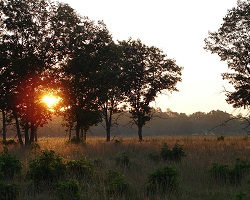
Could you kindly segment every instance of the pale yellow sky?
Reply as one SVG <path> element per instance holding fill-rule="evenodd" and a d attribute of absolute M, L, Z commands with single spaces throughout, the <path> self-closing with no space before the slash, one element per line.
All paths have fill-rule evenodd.
<path fill-rule="evenodd" d="M 178 86 L 179 91 L 167 96 L 162 96 L 157 99 L 156 106 L 161 107 L 164 112 L 168 108 L 174 111 L 190 114 L 199 111 L 206 112 L 219 109 L 236 115 L 238 111 L 234 109 L 226 103 L 223 91 L 223 87 L 230 88 L 229 84 L 222 80 L 221 73 L 227 71 L 226 63 L 221 62 L 217 55 L 212 55 L 204 50 L 204 40 L 208 35 L 208 31 L 216 31 L 223 22 L 223 18 L 226 14 L 228 9 L 236 6 L 238 0 L 153 0 L 70 0 L 59 0 L 72 6 L 77 12 L 83 16 L 87 16 L 94 21 L 103 20 L 115 40 L 127 40 L 130 36 L 133 39 L 140 39 L 143 43 L 161 48 L 169 57 L 175 59 L 177 64 L 184 67 L 182 81 Z"/>

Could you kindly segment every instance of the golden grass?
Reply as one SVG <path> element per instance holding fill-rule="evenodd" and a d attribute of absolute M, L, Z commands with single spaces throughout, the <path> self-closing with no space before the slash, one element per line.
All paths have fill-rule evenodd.
<path fill-rule="evenodd" d="M 243 158 L 250 161 L 250 140 L 243 140 L 243 137 L 225 137 L 225 141 L 217 141 L 217 138 L 212 136 L 206 137 L 197 136 L 177 137 L 160 137 L 144 138 L 144 142 L 138 142 L 137 138 L 121 138 L 107 143 L 104 138 L 88 138 L 86 144 L 74 144 L 68 143 L 66 139 L 62 138 L 40 138 L 37 146 L 21 148 L 17 145 L 9 146 L 10 152 L 16 155 L 22 161 L 24 174 L 28 169 L 28 165 L 29 161 L 39 155 L 40 150 L 53 150 L 58 154 L 62 156 L 65 161 L 75 159 L 85 158 L 91 160 L 98 158 L 104 163 L 102 170 L 104 173 L 109 170 L 114 170 L 124 174 L 126 180 L 130 185 L 132 193 L 129 199 L 151 199 L 146 196 L 145 190 L 148 174 L 158 168 L 166 165 L 170 165 L 177 169 L 179 176 L 180 189 L 177 195 L 168 196 L 168 199 L 189 200 L 233 200 L 237 192 L 243 192 L 247 193 L 246 199 L 250 199 L 250 176 L 248 175 L 241 185 L 237 186 L 228 184 L 222 185 L 216 183 L 211 180 L 208 171 L 212 163 L 218 162 L 224 164 L 232 165 L 236 158 Z M 159 152 L 163 143 L 167 143 L 171 147 L 177 143 L 182 145 L 187 156 L 183 159 L 181 163 L 167 162 L 160 161 L 157 164 L 148 158 L 149 152 Z M 122 152 L 126 152 L 130 160 L 130 165 L 127 167 L 121 167 L 116 165 L 115 160 L 116 156 Z M 102 199 L 90 189 L 93 200 Z M 163 199 L 163 196 L 154 196 L 154 199 Z M 39 197 L 33 197 L 33 199 L 39 199 Z"/>

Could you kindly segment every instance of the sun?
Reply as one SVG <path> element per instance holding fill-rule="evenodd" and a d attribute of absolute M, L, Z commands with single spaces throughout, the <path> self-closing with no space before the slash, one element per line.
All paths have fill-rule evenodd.
<path fill-rule="evenodd" d="M 45 103 L 46 106 L 50 109 L 54 108 L 59 102 L 60 101 L 60 97 L 52 95 L 44 95 L 42 98 L 42 102 Z"/>

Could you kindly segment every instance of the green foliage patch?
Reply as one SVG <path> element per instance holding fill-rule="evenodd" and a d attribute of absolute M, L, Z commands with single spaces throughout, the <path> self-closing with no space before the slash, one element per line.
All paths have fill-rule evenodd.
<path fill-rule="evenodd" d="M 5 147 L 3 151 L 0 155 L 0 177 L 4 178 L 5 179 L 13 179 L 15 174 L 20 174 L 22 168 L 20 160 L 19 160 L 14 156 L 9 153 L 7 147 Z"/>
<path fill-rule="evenodd" d="M 43 150 L 41 156 L 33 160 L 29 163 L 29 170 L 27 174 L 27 177 L 32 180 L 36 183 L 45 182 L 49 183 L 49 184 L 59 180 L 65 177 L 66 173 L 66 167 L 64 163 L 62 162 L 62 158 L 55 154 L 55 152 L 51 150 Z"/>
<path fill-rule="evenodd" d="M 73 179 L 70 180 L 62 182 L 59 182 L 56 186 L 56 196 L 61 200 L 79 200 L 80 198 L 80 189 L 79 182 L 77 180 Z"/>
<path fill-rule="evenodd" d="M 160 151 L 161 158 L 165 161 L 173 161 L 180 162 L 182 158 L 186 156 L 186 155 L 182 146 L 178 144 L 175 144 L 172 149 L 166 144 L 168 143 L 164 143 Z"/>
<path fill-rule="evenodd" d="M 19 192 L 18 186 L 15 184 L 8 184 L 1 181 L 0 184 L 0 200 L 16 200 L 18 196 Z"/>
<path fill-rule="evenodd" d="M 213 163 L 212 166 L 209 171 L 211 176 L 216 182 L 221 183 L 225 183 L 229 182 L 229 183 L 237 185 L 241 184 L 241 183 L 245 176 L 250 170 L 250 165 L 249 161 L 243 159 L 237 158 L 239 159 L 236 159 L 233 169 L 229 167 L 231 166 L 218 163 Z"/>
<path fill-rule="evenodd" d="M 170 166 L 166 166 L 163 168 L 159 168 L 155 170 L 155 171 L 148 175 L 148 179 L 147 192 L 149 194 L 153 194 L 157 193 L 164 194 L 169 193 L 169 194 L 173 193 L 177 191 L 179 185 L 178 180 L 178 174 L 176 170 L 176 169 Z"/>
<path fill-rule="evenodd" d="M 82 159 L 78 160 L 73 160 L 69 161 L 66 165 L 68 173 L 71 178 L 82 179 L 89 180 L 93 176 L 94 170 L 94 165 L 90 162 L 86 160 Z"/>
<path fill-rule="evenodd" d="M 111 197 L 115 197 L 117 198 L 128 194 L 129 190 L 129 185 L 125 180 L 123 175 L 115 171 L 109 170 L 106 175 L 104 183 L 105 183 L 105 191 L 107 195 L 107 196 Z"/>

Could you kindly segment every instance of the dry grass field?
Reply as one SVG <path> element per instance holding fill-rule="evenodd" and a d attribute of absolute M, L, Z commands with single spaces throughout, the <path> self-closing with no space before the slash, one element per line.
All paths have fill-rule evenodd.
<path fill-rule="evenodd" d="M 120 138 L 107 143 L 104 138 L 88 138 L 86 143 L 77 144 L 71 143 L 63 138 L 40 138 L 37 144 L 29 147 L 21 147 L 18 145 L 8 145 L 9 153 L 16 156 L 21 161 L 22 165 L 21 175 L 17 176 L 8 182 L 17 184 L 19 189 L 19 194 L 17 199 L 24 200 L 52 200 L 60 199 L 52 186 L 40 188 L 25 177 L 29 169 L 29 164 L 31 160 L 38 158 L 41 154 L 41 150 L 52 150 L 62 158 L 62 162 L 66 163 L 72 160 L 78 160 L 82 159 L 94 163 L 93 167 L 94 175 L 88 180 L 77 179 L 77 183 L 80 189 L 78 199 L 98 200 L 106 199 L 157 200 L 167 199 L 172 200 L 246 200 L 250 199 L 250 173 L 245 173 L 243 178 L 240 184 L 232 184 L 226 181 L 225 182 L 212 178 L 209 171 L 213 163 L 218 163 L 226 165 L 233 166 L 237 158 L 247 160 L 250 164 L 250 139 L 244 138 L 240 136 L 236 137 L 225 137 L 224 141 L 218 141 L 215 136 L 191 136 L 187 137 L 166 137 L 144 138 L 144 141 L 139 143 L 136 138 Z M 148 176 L 157 170 L 166 166 L 170 166 L 177 170 L 177 180 L 178 186 L 175 192 L 172 192 L 148 194 Z M 165 142 L 170 148 L 177 144 L 181 145 L 184 151 L 186 156 L 177 162 L 170 160 L 163 160 L 159 158 L 159 154 Z M 105 178 L 110 170 L 119 173 L 123 179 L 122 183 L 118 180 L 115 184 L 120 184 L 126 183 L 120 195 L 107 195 L 107 183 Z M 0 145 L 0 150 L 3 151 L 4 145 Z"/>

